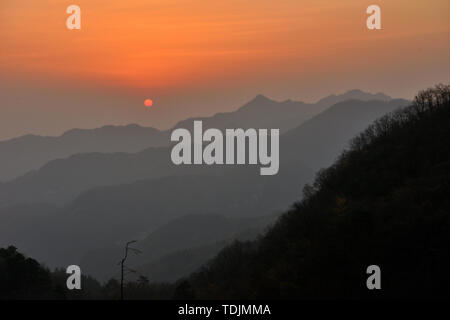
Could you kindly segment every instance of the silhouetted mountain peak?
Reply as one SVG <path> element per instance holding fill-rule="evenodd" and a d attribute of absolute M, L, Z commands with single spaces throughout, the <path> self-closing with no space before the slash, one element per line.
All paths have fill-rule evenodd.
<path fill-rule="evenodd" d="M 267 107 L 270 107 L 277 103 L 277 102 L 274 101 L 261 94 L 258 94 L 257 96 L 245 104 L 240 108 L 236 111 L 239 112 L 253 110 L 257 111 Z"/>
<path fill-rule="evenodd" d="M 354 89 L 350 90 L 343 94 L 345 95 L 349 95 L 364 94 L 364 92 L 362 90 L 358 89 Z"/>
<path fill-rule="evenodd" d="M 259 94 L 250 102 L 271 102 L 272 100 L 265 96 L 261 94 Z"/>
<path fill-rule="evenodd" d="M 339 95 L 332 94 L 322 99 L 317 102 L 318 105 L 326 105 L 330 106 L 337 103 L 349 100 L 355 100 L 368 101 L 372 100 L 389 101 L 393 99 L 391 97 L 379 92 L 375 94 L 365 92 L 359 89 L 353 89 Z"/>

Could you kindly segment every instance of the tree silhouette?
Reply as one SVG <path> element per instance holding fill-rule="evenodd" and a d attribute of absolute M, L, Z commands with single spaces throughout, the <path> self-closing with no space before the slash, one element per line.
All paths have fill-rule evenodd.
<path fill-rule="evenodd" d="M 125 248 L 125 253 L 123 258 L 119 263 L 121 266 L 121 272 L 120 291 L 120 299 L 124 301 L 124 277 L 125 263 L 128 256 L 128 252 L 130 251 L 136 254 L 142 253 L 137 249 L 133 248 L 130 247 L 130 245 L 137 242 L 137 240 L 133 240 L 128 242 L 127 241 Z M 129 271 L 133 271 L 132 269 L 128 268 L 126 269 Z"/>

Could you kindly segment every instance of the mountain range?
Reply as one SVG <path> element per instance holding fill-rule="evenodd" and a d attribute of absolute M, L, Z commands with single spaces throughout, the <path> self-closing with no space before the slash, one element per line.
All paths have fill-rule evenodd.
<path fill-rule="evenodd" d="M 8 140 L 0 141 L 0 182 L 10 181 L 30 171 L 35 170 L 52 160 L 68 157 L 75 154 L 92 152 L 105 153 L 123 152 L 132 153 L 138 152 L 150 147 L 165 146 L 169 145 L 170 130 L 162 131 L 153 128 L 143 127 L 136 124 L 131 124 L 126 126 L 106 126 L 94 129 L 73 129 L 58 137 L 45 137 L 31 134 Z M 304 121 L 319 113 L 335 103 L 351 99 L 356 99 L 364 101 L 373 100 L 389 101 L 391 98 L 381 93 L 375 94 L 366 93 L 359 90 L 352 90 L 340 95 L 331 95 L 312 104 L 287 100 L 283 102 L 277 102 L 260 95 L 234 112 L 220 113 L 210 117 L 198 117 L 179 122 L 175 127 L 190 128 L 194 119 L 203 120 L 204 128 L 280 128 L 282 132 L 297 126 Z"/>
<path fill-rule="evenodd" d="M 352 91 L 340 96 L 331 96 L 316 104 L 318 109 L 300 102 L 278 102 L 259 96 L 233 113 L 214 116 L 204 120 L 205 127 L 225 128 L 232 123 L 238 123 L 242 128 L 263 126 L 270 128 L 271 117 L 276 123 L 284 123 L 280 140 L 280 173 L 274 176 L 260 176 L 255 166 L 175 166 L 170 162 L 170 146 L 150 147 L 138 152 L 88 153 L 69 155 L 65 158 L 51 160 L 40 168 L 0 185 L 0 245 L 14 244 L 51 266 L 61 266 L 78 263 L 101 279 L 112 275 L 112 270 L 101 266 L 100 261 L 112 262 L 117 260 L 117 249 L 123 246 L 124 241 L 137 237 L 142 240 L 161 230 L 177 230 L 164 227 L 186 216 L 185 224 L 199 216 L 212 215 L 226 219 L 257 219 L 283 212 L 298 197 L 304 184 L 312 180 L 317 170 L 331 164 L 350 139 L 377 118 L 409 103 L 405 100 L 394 99 L 378 94 L 379 101 L 373 95 Z M 164 242 L 158 250 L 151 246 L 143 248 L 143 252 L 156 254 L 136 262 L 135 267 L 145 270 L 147 265 L 164 271 L 164 265 L 187 252 L 195 252 L 192 266 L 198 266 L 237 235 L 233 231 L 218 239 L 194 243 L 182 239 L 179 231 L 167 231 L 167 238 L 177 239 L 188 246 L 173 247 Z M 209 228 L 201 228 L 193 232 L 205 237 Z M 181 274 L 179 270 L 163 276 L 171 279 Z M 168 132 L 149 131 L 155 136 L 168 136 Z M 366 100 L 345 99 L 359 94 Z M 188 126 L 189 122 L 178 124 Z M 293 119 L 300 122 L 295 125 Z"/>
<path fill-rule="evenodd" d="M 0 248 L 1 284 L 0 297 L 11 299 L 37 298 L 44 299 L 118 299 L 124 291 L 126 299 L 174 299 L 178 300 L 207 299 L 213 300 L 236 299 L 331 299 L 448 298 L 450 258 L 450 204 L 448 195 L 450 191 L 450 85 L 440 85 L 420 92 L 409 106 L 394 110 L 390 102 L 353 100 L 338 103 L 283 135 L 287 155 L 283 167 L 293 170 L 280 180 L 254 181 L 251 175 L 260 176 L 246 166 L 183 176 L 172 176 L 92 189 L 65 205 L 43 204 L 21 204 L 0 208 L 0 240 L 9 239 L 29 253 L 34 252 L 44 261 L 58 260 L 61 266 L 81 260 L 83 290 L 65 290 L 67 274 L 64 269 L 50 271 L 35 260 L 25 256 L 15 247 Z M 304 148 L 316 154 L 305 157 L 307 162 L 323 156 L 334 158 L 327 167 L 316 171 L 316 178 L 305 184 L 295 170 L 296 164 L 305 169 L 298 161 L 296 150 Z M 283 185 L 291 174 L 303 188 L 289 208 L 265 215 L 265 209 L 282 194 L 290 191 Z M 355 130 L 359 128 L 353 121 L 365 122 L 369 117 L 352 114 L 361 109 L 374 116 L 373 107 L 385 113 L 344 143 L 342 130 Z M 117 262 L 123 256 L 125 241 L 135 239 L 126 262 L 125 285 L 121 289 Z M 161 202 L 178 209 L 172 217 L 160 216 L 154 205 L 167 191 Z M 266 188 L 265 182 L 274 187 L 270 192 L 254 199 L 254 195 Z M 234 188 L 215 190 L 228 180 L 235 181 Z M 110 211 L 85 211 L 83 206 L 90 204 Z M 336 143 L 344 145 L 337 155 L 332 154 Z M 264 203 L 255 213 L 247 210 L 260 202 Z M 113 277 L 102 284 L 90 276 L 90 272 L 102 280 Z M 145 203 L 144 194 L 150 195 L 156 192 L 149 203 Z M 244 193 L 240 199 L 238 193 L 228 196 L 235 188 Z M 318 134 L 317 145 L 308 141 Z M 156 188 L 164 183 L 168 183 L 162 192 Z M 201 199 L 198 190 L 209 192 Z M 229 201 L 239 201 L 236 207 L 230 206 Z M 140 206 L 144 207 L 140 213 L 132 210 Z M 249 178 L 250 187 L 242 185 Z M 225 204 L 224 214 L 217 214 Z"/>

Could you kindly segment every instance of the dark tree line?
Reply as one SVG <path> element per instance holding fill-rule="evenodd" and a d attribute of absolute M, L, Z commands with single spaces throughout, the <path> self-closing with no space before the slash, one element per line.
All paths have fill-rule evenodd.
<path fill-rule="evenodd" d="M 102 284 L 92 277 L 83 275 L 81 280 L 82 290 L 67 290 L 66 281 L 69 275 L 62 269 L 58 269 L 51 271 L 40 264 L 32 258 L 28 258 L 21 253 L 13 245 L 6 248 L 0 248 L 0 300 L 29 299 L 76 300 L 80 299 L 99 300 L 119 300 L 121 295 L 121 287 L 119 281 L 115 279 L 110 280 L 104 284 Z M 129 282 L 125 284 L 124 289 L 127 295 L 127 299 L 170 299 L 173 295 L 174 286 L 169 284 L 151 284 L 145 277 L 141 277 L 135 282 Z"/>

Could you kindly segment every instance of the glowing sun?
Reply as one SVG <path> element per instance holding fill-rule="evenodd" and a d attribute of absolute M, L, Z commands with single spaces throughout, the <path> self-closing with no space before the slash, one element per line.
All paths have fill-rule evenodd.
<path fill-rule="evenodd" d="M 147 107 L 151 107 L 153 105 L 153 101 L 151 99 L 147 99 L 144 101 L 144 105 Z"/>

